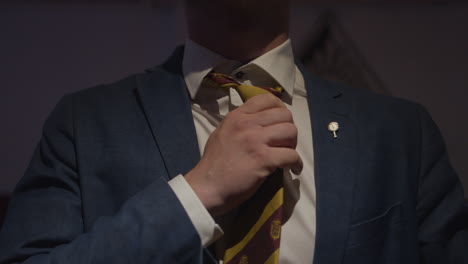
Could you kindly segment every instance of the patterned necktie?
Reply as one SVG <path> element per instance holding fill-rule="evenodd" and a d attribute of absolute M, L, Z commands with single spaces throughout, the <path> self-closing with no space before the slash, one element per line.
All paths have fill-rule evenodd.
<path fill-rule="evenodd" d="M 226 89 L 233 88 L 238 92 L 244 102 L 256 95 L 270 93 L 280 98 L 283 92 L 283 87 L 278 86 L 273 88 L 271 87 L 261 87 L 242 84 L 237 81 L 233 78 L 227 75 L 218 73 L 210 72 L 204 79 L 204 83 L 212 86 L 224 88 Z"/>
<path fill-rule="evenodd" d="M 225 231 L 226 248 L 223 259 L 223 264 L 275 264 L 279 263 L 279 251 L 281 231 L 281 227 L 283 223 L 283 218 L 282 213 L 284 197 L 284 192 L 282 180 L 282 170 L 278 169 L 271 175 L 266 180 L 253 196 L 239 207 L 234 217 L 234 226 Z M 227 75 L 211 72 L 205 77 L 204 82 L 206 84 L 226 89 L 233 88 L 237 91 L 244 102 L 256 95 L 270 93 L 280 97 L 283 91 L 282 87 L 271 88 L 269 87 L 260 87 L 241 84 L 231 77 Z"/>

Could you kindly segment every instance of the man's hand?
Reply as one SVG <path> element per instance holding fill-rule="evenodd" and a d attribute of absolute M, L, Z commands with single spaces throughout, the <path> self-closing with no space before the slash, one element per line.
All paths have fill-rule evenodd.
<path fill-rule="evenodd" d="M 205 206 L 212 215 L 218 215 L 230 211 L 252 196 L 261 185 L 268 175 L 278 168 L 291 168 L 296 175 L 302 170 L 302 162 L 300 156 L 295 150 L 297 142 L 297 128 L 293 123 L 292 114 L 285 106 L 281 100 L 270 94 L 262 94 L 249 99 L 246 103 L 229 113 L 223 120 L 220 125 L 210 136 L 206 144 L 204 153 L 200 161 L 190 172 L 186 174 L 185 178 Z"/>

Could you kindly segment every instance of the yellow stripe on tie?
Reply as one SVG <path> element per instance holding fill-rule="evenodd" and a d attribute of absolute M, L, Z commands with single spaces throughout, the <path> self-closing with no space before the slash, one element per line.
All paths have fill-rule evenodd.
<path fill-rule="evenodd" d="M 228 75 L 217 73 L 211 72 L 204 78 L 203 82 L 208 85 L 215 87 L 219 87 L 225 89 L 233 88 L 237 91 L 244 102 L 253 97 L 257 95 L 264 94 L 273 94 L 280 97 L 284 90 L 284 88 L 280 86 L 263 88 L 256 86 L 248 85 L 239 83 L 237 80 Z"/>
<path fill-rule="evenodd" d="M 246 85 L 240 84 L 242 85 L 239 85 L 235 88 L 238 92 L 244 102 L 245 102 L 249 99 L 257 95 L 264 94 L 271 94 L 268 91 L 261 88 L 254 86 Z"/>
<path fill-rule="evenodd" d="M 266 260 L 264 264 L 278 264 L 279 262 L 279 249 L 276 249 L 270 257 Z"/>
<path fill-rule="evenodd" d="M 260 217 L 247 234 L 241 241 L 232 247 L 226 250 L 224 257 L 224 263 L 227 263 L 239 253 L 243 249 L 259 230 L 263 225 L 277 209 L 281 207 L 283 203 L 283 188 L 280 188 L 274 196 L 270 201 L 265 207 Z"/>

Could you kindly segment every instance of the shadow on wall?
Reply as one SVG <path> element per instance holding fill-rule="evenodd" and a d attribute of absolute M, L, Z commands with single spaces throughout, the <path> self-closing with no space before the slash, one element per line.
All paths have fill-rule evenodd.
<path fill-rule="evenodd" d="M 307 48 L 299 56 L 301 60 L 310 70 L 323 78 L 343 83 L 355 88 L 371 90 L 382 94 L 391 95 L 388 90 L 372 68 L 366 61 L 362 53 L 352 40 L 341 24 L 333 10 L 329 9 L 322 12 L 319 16 L 313 28 L 309 34 L 307 42 Z"/>
<path fill-rule="evenodd" d="M 0 123 L 4 126 L 0 133 L 0 165 L 1 175 L 8 175 L 0 179 L 0 193 L 9 193 L 22 175 L 36 143 L 44 120 L 61 95 L 101 83 L 111 82 L 129 74 L 137 72 L 161 62 L 184 37 L 182 14 L 176 9 L 149 8 L 145 6 L 120 5 L 74 6 L 16 6 L 0 8 L 0 30 L 2 37 L 0 44 L 2 91 L 0 98 Z M 292 28 L 293 44 L 306 43 L 307 47 L 298 54 L 309 68 L 320 75 L 358 87 L 362 87 L 419 102 L 428 108 L 444 134 L 455 166 L 459 171 L 466 188 L 468 184 L 468 170 L 466 158 L 468 126 L 462 122 L 454 122 L 453 117 L 462 117 L 468 114 L 465 101 L 468 81 L 466 72 L 468 59 L 466 49 L 468 36 L 465 32 L 468 24 L 468 7 L 455 5 L 423 6 L 414 8 L 385 6 L 353 7 L 332 8 L 335 13 L 322 13 L 315 6 L 305 5 L 294 9 L 292 18 L 297 22 Z M 6 198 L 0 198 L 0 219 L 6 202 Z"/>

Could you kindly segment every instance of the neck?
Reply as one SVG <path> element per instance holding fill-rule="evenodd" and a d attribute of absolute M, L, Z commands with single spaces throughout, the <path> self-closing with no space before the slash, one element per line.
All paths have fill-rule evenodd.
<path fill-rule="evenodd" d="M 285 42 L 288 38 L 288 34 L 281 34 L 270 38 L 266 40 L 253 39 L 248 37 L 251 34 L 240 34 L 236 36 L 230 34 L 223 36 L 223 34 L 216 34 L 216 38 L 212 39 L 202 38 L 193 35 L 189 35 L 191 40 L 219 54 L 228 59 L 246 63 L 264 54 Z M 229 39 L 228 43 L 222 43 L 222 39 Z"/>
<path fill-rule="evenodd" d="M 186 12 L 188 32 L 190 39 L 199 44 L 229 59 L 243 62 L 247 62 L 258 57 L 280 45 L 289 38 L 289 10 L 287 6 L 277 6 L 264 12 L 259 12 L 255 13 L 256 8 L 251 6 L 248 8 L 236 8 L 236 6 L 222 7 L 218 4 L 202 8 L 192 7 L 186 8 Z M 219 10 L 230 10 L 230 12 L 219 12 Z"/>

